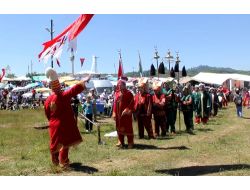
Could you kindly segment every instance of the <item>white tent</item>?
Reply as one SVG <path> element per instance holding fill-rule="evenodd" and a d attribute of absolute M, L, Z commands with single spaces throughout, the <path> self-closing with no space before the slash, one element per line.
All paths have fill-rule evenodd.
<path fill-rule="evenodd" d="M 222 85 L 226 80 L 230 79 L 231 78 L 227 75 L 229 74 L 222 74 L 212 73 L 208 73 L 200 72 L 199 74 L 195 75 L 192 79 L 199 82 L 210 84 Z"/>
<path fill-rule="evenodd" d="M 23 76 L 18 77 L 11 80 L 15 81 L 31 81 L 31 78 Z"/>
<path fill-rule="evenodd" d="M 232 89 L 232 88 L 236 86 L 241 88 L 244 87 L 244 82 L 250 82 L 250 76 L 246 75 L 238 74 L 228 74 L 210 73 L 201 72 L 193 77 L 192 76 L 192 80 L 204 83 L 211 84 L 221 85 L 225 84 L 231 91 Z M 237 82 L 237 86 L 236 84 Z"/>

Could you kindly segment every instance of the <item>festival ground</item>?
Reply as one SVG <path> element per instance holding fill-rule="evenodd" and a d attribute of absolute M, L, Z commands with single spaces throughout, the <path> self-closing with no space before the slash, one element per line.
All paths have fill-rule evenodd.
<path fill-rule="evenodd" d="M 195 135 L 191 135 L 184 133 L 184 125 L 181 117 L 181 130 L 183 131 L 175 136 L 169 136 L 165 138 L 153 140 L 139 140 L 137 134 L 137 127 L 134 122 L 135 142 L 135 149 L 118 149 L 115 145 L 118 139 L 102 137 L 105 133 L 114 131 L 114 122 L 110 119 L 100 118 L 102 139 L 106 143 L 99 146 L 96 128 L 93 133 L 86 133 L 83 127 L 83 123 L 79 122 L 79 128 L 85 141 L 77 147 L 71 149 L 70 157 L 71 163 L 70 169 L 66 171 L 51 165 L 49 149 L 49 138 L 47 129 L 41 127 L 46 120 L 43 109 L 37 110 L 5 111 L 0 111 L 0 175 L 4 176 L 29 175 L 41 176 L 60 175 L 68 175 L 72 176 L 85 175 L 112 176 L 134 176 L 189 175 L 195 176 L 200 175 L 230 175 L 234 176 L 239 175 L 250 176 L 250 140 L 249 136 L 250 132 L 250 109 L 244 108 L 243 112 L 244 118 L 236 118 L 235 107 L 232 103 L 229 107 L 220 111 L 216 118 L 211 118 L 209 122 L 206 126 L 195 126 Z M 176 129 L 179 129 L 177 117 Z"/>

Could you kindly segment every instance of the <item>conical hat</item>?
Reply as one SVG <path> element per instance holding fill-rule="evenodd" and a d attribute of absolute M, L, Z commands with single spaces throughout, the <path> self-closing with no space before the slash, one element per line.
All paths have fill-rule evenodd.
<path fill-rule="evenodd" d="M 46 77 L 50 80 L 50 84 L 52 91 L 57 92 L 59 92 L 61 90 L 61 86 L 59 82 L 57 72 L 52 68 L 50 67 L 46 69 L 45 73 Z"/>
<path fill-rule="evenodd" d="M 147 84 L 148 80 L 147 78 L 140 78 L 138 82 L 138 87 L 143 87 Z"/>
<path fill-rule="evenodd" d="M 157 89 L 161 88 L 162 82 L 160 81 L 155 81 L 153 84 L 153 90 L 159 90 Z"/>

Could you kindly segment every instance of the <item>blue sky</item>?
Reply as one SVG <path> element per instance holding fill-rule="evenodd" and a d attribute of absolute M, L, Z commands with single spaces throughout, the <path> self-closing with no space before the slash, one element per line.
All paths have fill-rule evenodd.
<path fill-rule="evenodd" d="M 250 70 L 248 66 L 250 62 L 250 15 L 195 15 L 175 14 L 171 15 L 165 14 L 148 14 L 144 15 L 140 14 L 133 15 L 129 14 L 124 14 L 120 15 L 114 14 L 97 14 L 92 19 L 87 27 L 78 37 L 78 48 L 75 61 L 75 72 L 82 70 L 91 70 L 92 55 L 98 56 L 98 71 L 106 73 L 115 73 L 114 63 L 117 71 L 118 63 L 118 50 L 121 49 L 124 69 L 125 72 L 138 70 L 138 50 L 140 51 L 143 67 L 147 71 L 152 63 L 157 64 L 153 58 L 154 54 L 154 48 L 156 45 L 160 56 L 160 62 L 166 55 L 169 48 L 175 56 L 175 51 L 179 51 L 181 63 L 181 68 L 184 64 L 188 68 L 204 65 L 226 67 L 230 67 L 236 69 Z M 74 21 L 80 15 L 34 15 L 9 14 L 0 16 L 1 25 L 0 36 L 1 49 L 0 60 L 0 68 L 10 65 L 11 71 L 18 76 L 27 74 L 29 64 L 33 61 L 33 70 L 40 73 L 44 71 L 47 66 L 50 66 L 50 60 L 47 65 L 38 61 L 37 55 L 43 49 L 42 43 L 50 39 L 50 34 L 44 29 L 50 26 L 50 19 L 54 20 L 55 35 L 59 34 L 66 27 Z M 69 60 L 69 53 L 65 48 L 61 60 L 61 69 L 56 65 L 55 67 L 58 72 L 71 72 L 71 64 Z M 80 57 L 86 58 L 83 68 L 80 67 Z M 169 65 L 165 62 L 165 66 Z"/>

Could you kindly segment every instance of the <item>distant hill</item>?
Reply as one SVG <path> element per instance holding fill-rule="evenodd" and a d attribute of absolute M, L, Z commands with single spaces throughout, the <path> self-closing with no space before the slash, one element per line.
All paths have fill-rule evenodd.
<path fill-rule="evenodd" d="M 205 65 L 202 65 L 188 69 L 187 70 L 187 75 L 190 76 L 194 76 L 199 73 L 202 72 L 219 73 L 236 73 L 241 74 L 250 75 L 250 71 L 236 70 L 236 69 L 221 67 L 213 67 Z M 137 72 L 129 72 L 125 74 L 128 76 L 139 76 L 139 73 Z M 149 71 L 144 71 L 144 76 L 149 76 L 150 71 L 148 70 Z M 168 76 L 168 70 L 166 69 L 165 68 L 166 76 Z M 180 68 L 180 72 L 181 70 L 183 68 Z"/>

